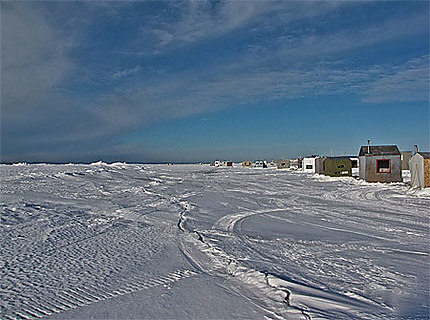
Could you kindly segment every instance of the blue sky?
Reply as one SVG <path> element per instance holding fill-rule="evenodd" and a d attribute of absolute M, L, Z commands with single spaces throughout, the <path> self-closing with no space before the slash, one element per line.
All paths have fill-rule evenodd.
<path fill-rule="evenodd" d="M 15 2 L 1 1 L 1 162 L 56 162 L 128 161 L 139 162 L 193 162 L 226 159 L 236 160 L 303 156 L 315 153 L 327 155 L 357 154 L 360 146 L 371 139 L 373 144 L 395 144 L 404 150 L 412 150 L 414 143 L 427 151 L 429 147 L 429 3 L 425 1 L 290 1 L 240 1 L 44 2 Z"/>

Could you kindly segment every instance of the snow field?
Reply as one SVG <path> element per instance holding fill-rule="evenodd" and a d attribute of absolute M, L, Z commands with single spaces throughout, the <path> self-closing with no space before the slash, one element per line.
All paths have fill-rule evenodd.
<path fill-rule="evenodd" d="M 188 303 L 189 310 L 185 312 L 170 306 L 182 318 L 226 317 L 232 300 L 245 318 L 293 319 L 426 319 L 429 311 L 429 221 L 428 210 L 430 199 L 426 193 L 411 189 L 404 184 L 370 184 L 351 179 L 337 179 L 303 174 L 294 171 L 260 170 L 183 165 L 172 166 L 95 163 L 91 165 L 37 165 L 1 166 L 1 294 L 1 317 L 9 319 L 30 319 L 65 316 L 78 319 L 84 314 L 102 314 L 120 318 L 163 318 L 175 315 L 155 308 L 164 298 L 150 293 L 161 292 L 182 301 L 193 296 L 186 288 L 188 283 L 197 290 L 202 282 L 211 283 L 212 299 L 225 308 L 208 313 L 204 306 Z M 147 311 L 118 314 L 128 297 L 151 297 L 153 303 L 146 305 Z M 105 313 L 98 313 L 98 306 L 103 306 Z"/>

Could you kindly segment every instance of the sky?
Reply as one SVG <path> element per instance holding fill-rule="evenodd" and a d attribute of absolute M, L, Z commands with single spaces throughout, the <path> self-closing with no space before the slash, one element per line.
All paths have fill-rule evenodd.
<path fill-rule="evenodd" d="M 329 155 L 357 155 L 360 147 L 370 139 L 373 145 L 395 144 L 402 150 L 412 150 L 416 143 L 422 151 L 429 151 L 429 1 L 223 1 L 33 1 L 25 2 L 1 1 L 1 162 L 92 162 L 97 161 L 156 162 L 195 162 L 222 159 L 237 161 L 245 160 L 290 158 L 312 154 Z"/>

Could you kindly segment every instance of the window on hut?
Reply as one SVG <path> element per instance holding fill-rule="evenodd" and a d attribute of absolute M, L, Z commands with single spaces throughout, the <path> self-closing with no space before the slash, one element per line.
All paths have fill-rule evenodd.
<path fill-rule="evenodd" d="M 313 166 L 311 165 L 306 165 L 306 169 L 313 169 Z"/>
<path fill-rule="evenodd" d="M 376 169 L 377 173 L 390 173 L 391 171 L 391 165 L 390 161 L 392 160 L 384 159 L 378 159 L 377 162 L 377 167 Z"/>

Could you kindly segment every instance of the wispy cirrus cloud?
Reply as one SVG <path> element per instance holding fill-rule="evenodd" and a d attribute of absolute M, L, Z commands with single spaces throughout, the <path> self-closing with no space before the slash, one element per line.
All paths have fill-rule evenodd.
<path fill-rule="evenodd" d="M 179 1 L 177 2 L 166 2 L 166 7 L 161 12 L 150 17 L 140 26 L 138 35 L 132 42 L 128 44 L 128 48 L 117 52 L 130 55 L 134 54 L 139 55 L 163 54 L 181 47 L 192 45 L 198 42 L 225 36 L 237 31 L 252 32 L 258 37 L 258 33 L 274 33 L 279 32 L 279 28 L 292 28 L 291 24 L 298 21 L 322 17 L 343 7 L 353 8 L 356 4 L 352 3 L 331 1 L 323 2 L 306 2 L 300 3 L 294 2 L 272 1 L 268 2 L 263 1 Z"/>
<path fill-rule="evenodd" d="M 117 79 L 121 79 L 132 75 L 136 74 L 141 71 L 141 67 L 139 65 L 132 68 L 127 69 L 123 69 L 114 71 L 110 74 L 110 77 L 117 80 Z"/>
<path fill-rule="evenodd" d="M 429 55 L 413 59 L 404 64 L 393 67 L 390 71 L 383 75 L 377 80 L 369 84 L 368 89 L 363 91 L 363 101 L 371 103 L 403 102 L 418 101 L 429 101 L 429 91 L 430 93 L 429 82 L 430 69 L 429 66 Z"/>
<path fill-rule="evenodd" d="M 310 68 L 292 68 L 282 71 L 276 71 L 263 69 L 251 70 L 244 70 L 230 69 L 208 78 L 206 74 L 183 74 L 179 76 L 180 82 L 175 77 L 160 84 L 142 88 L 121 88 L 103 97 L 100 109 L 96 113 L 102 115 L 105 125 L 129 128 L 165 119 L 181 118 L 197 114 L 201 114 L 245 104 L 282 99 L 293 99 L 312 96 L 350 94 L 360 96 L 364 102 L 375 103 L 398 101 L 426 101 L 428 97 L 428 67 L 427 63 L 428 57 L 421 57 L 396 66 L 386 65 L 373 65 L 361 68 L 349 69 L 333 68 L 333 63 L 322 62 Z M 108 123 L 114 119 L 116 123 Z"/>

